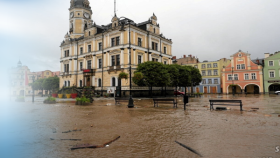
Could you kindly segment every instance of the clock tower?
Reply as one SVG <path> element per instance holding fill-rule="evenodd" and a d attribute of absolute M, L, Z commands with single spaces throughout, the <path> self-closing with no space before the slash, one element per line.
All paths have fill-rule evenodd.
<path fill-rule="evenodd" d="M 84 35 L 84 31 L 92 25 L 93 21 L 91 20 L 92 12 L 90 5 L 90 2 L 87 0 L 72 0 L 70 1 L 69 16 L 69 29 L 70 37 L 73 38 L 78 38 Z"/>

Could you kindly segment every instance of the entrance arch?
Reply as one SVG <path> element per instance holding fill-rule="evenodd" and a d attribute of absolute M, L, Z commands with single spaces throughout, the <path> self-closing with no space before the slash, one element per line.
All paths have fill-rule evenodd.
<path fill-rule="evenodd" d="M 260 92 L 260 87 L 256 84 L 248 84 L 244 86 L 244 89 L 245 93 L 250 94 L 259 94 Z"/>
<path fill-rule="evenodd" d="M 276 83 L 272 84 L 268 87 L 268 92 L 270 93 L 274 93 L 276 91 L 280 91 L 280 84 Z"/>
<path fill-rule="evenodd" d="M 235 86 L 234 93 L 237 94 L 243 93 L 242 92 L 241 87 L 242 86 L 239 85 Z M 233 90 L 232 92 L 232 86 L 229 85 L 227 89 L 228 93 L 228 94 L 232 94 Z"/>

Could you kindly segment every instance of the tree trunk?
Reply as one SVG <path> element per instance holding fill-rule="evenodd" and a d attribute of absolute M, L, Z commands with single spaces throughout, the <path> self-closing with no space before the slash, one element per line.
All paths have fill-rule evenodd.
<path fill-rule="evenodd" d="M 193 94 L 193 83 L 191 83 L 191 94 Z"/>

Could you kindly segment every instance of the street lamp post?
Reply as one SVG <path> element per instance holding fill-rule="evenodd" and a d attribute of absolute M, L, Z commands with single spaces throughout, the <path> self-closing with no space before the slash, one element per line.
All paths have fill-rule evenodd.
<path fill-rule="evenodd" d="M 235 95 L 234 92 L 234 80 L 233 71 L 234 67 L 232 67 L 232 91 L 233 97 Z"/>
<path fill-rule="evenodd" d="M 34 84 L 35 76 L 33 74 L 32 78 L 33 82 L 32 87 L 32 101 L 34 104 Z"/>

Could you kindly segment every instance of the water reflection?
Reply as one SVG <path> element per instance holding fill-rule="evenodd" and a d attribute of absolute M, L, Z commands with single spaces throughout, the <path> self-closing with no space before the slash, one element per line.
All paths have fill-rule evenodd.
<path fill-rule="evenodd" d="M 135 104 L 136 108 L 128 109 L 126 103 L 119 105 L 114 105 L 114 100 L 96 101 L 90 106 L 78 106 L 73 103 L 59 103 L 55 105 L 49 105 L 38 102 L 34 104 L 27 102 L 25 103 L 9 104 L 9 110 L 1 113 L 1 132 L 1 154 L 14 153 L 20 154 L 20 157 L 164 157 L 168 158 L 173 157 L 199 157 L 199 156 L 175 143 L 176 140 L 194 149 L 200 153 L 205 157 L 280 157 L 280 153 L 275 153 L 275 146 L 280 145 L 280 134 L 279 130 L 280 116 L 280 97 L 275 95 L 249 95 L 245 96 L 217 95 L 205 95 L 200 98 L 191 98 L 186 111 L 183 110 L 183 105 L 182 98 L 178 98 L 179 103 L 177 109 L 174 109 L 172 104 L 159 104 L 159 108 L 154 108 L 151 99 L 135 99 Z M 209 111 L 209 98 L 228 99 L 242 99 L 244 112 L 239 112 L 239 106 L 231 107 L 231 110 L 223 111 Z M 106 148 L 90 149 L 84 149 L 71 151 L 70 149 L 73 145 L 86 143 L 99 145 L 109 141 L 121 135 L 121 138 Z M 75 131 L 67 133 L 61 132 L 75 129 L 81 129 L 81 131 Z M 61 140 L 59 139 L 82 139 L 81 141 Z M 260 108 L 256 111 L 250 111 L 252 108 Z"/>

